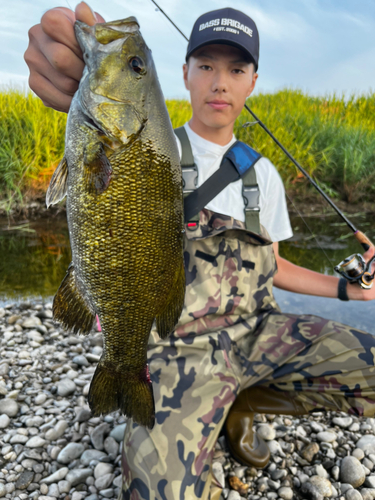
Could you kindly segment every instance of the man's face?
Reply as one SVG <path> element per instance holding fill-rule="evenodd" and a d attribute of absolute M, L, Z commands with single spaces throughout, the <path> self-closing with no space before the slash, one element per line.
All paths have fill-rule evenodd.
<path fill-rule="evenodd" d="M 241 112 L 246 99 L 253 90 L 258 76 L 254 71 L 254 66 L 246 60 L 245 54 L 239 49 L 228 45 L 213 44 L 197 49 L 189 59 L 189 64 L 184 64 L 183 69 L 185 86 L 190 92 L 194 119 L 200 121 L 204 126 L 214 128 L 226 127 L 234 122 Z"/>

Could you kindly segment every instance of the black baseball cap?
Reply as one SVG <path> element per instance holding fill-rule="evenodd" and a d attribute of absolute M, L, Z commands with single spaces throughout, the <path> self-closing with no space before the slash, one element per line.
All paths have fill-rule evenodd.
<path fill-rule="evenodd" d="M 250 56 L 255 65 L 255 70 L 258 70 L 259 50 L 259 34 L 255 22 L 248 16 L 242 12 L 229 7 L 208 12 L 199 17 L 194 24 L 189 41 L 187 50 L 186 61 L 194 51 L 206 45 L 213 44 L 222 44 L 231 45 L 240 48 Z"/>

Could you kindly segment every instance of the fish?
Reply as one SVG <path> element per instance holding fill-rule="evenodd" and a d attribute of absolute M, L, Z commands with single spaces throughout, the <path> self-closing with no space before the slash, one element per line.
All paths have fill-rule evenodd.
<path fill-rule="evenodd" d="M 67 119 L 64 156 L 53 174 L 46 195 L 47 208 L 65 198 L 72 256 L 72 261 L 53 301 L 53 318 L 66 329 L 82 335 L 89 334 L 98 315 L 103 337 L 103 351 L 90 385 L 88 400 L 93 416 L 103 415 L 118 410 L 140 425 L 152 428 L 155 422 L 155 409 L 152 386 L 147 363 L 147 348 L 150 332 L 154 323 L 160 338 L 165 339 L 174 329 L 183 308 L 185 291 L 185 277 L 183 257 L 183 243 L 184 235 L 182 177 L 178 149 L 151 53 L 140 32 L 139 24 L 135 17 L 89 26 L 82 22 L 75 22 L 75 34 L 83 53 L 85 67 L 78 89 L 73 98 Z"/>

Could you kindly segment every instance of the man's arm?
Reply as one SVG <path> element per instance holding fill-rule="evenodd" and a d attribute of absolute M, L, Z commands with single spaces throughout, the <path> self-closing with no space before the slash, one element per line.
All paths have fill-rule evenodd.
<path fill-rule="evenodd" d="M 337 298 L 338 294 L 338 284 L 339 278 L 333 276 L 329 276 L 316 272 L 307 269 L 293 264 L 280 256 L 278 251 L 279 243 L 273 243 L 274 251 L 278 268 L 278 272 L 274 276 L 274 285 L 281 289 L 297 293 L 333 298 Z M 352 285 L 348 284 L 347 289 L 347 293 L 350 300 L 375 300 L 375 286 L 369 290 L 365 290 L 356 284 Z M 365 260 L 369 260 L 375 252 L 373 247 L 364 254 Z"/>
<path fill-rule="evenodd" d="M 93 12 L 86 3 L 82 2 L 77 5 L 75 12 L 64 7 L 60 7 L 48 10 L 43 16 L 40 24 L 33 26 L 29 31 L 29 45 L 24 57 L 30 71 L 29 86 L 41 99 L 46 106 L 51 107 L 59 111 L 68 112 L 72 98 L 78 87 L 82 74 L 84 66 L 82 54 L 74 33 L 74 24 L 77 19 L 93 26 L 96 22 L 105 22 L 99 14 Z"/>

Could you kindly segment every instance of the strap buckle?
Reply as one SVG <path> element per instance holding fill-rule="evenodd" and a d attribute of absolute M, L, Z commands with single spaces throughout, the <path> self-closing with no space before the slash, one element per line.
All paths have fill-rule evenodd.
<path fill-rule="evenodd" d="M 244 186 L 243 189 L 243 195 L 245 206 L 245 212 L 248 211 L 260 211 L 259 204 L 259 200 L 260 194 L 258 185 L 254 186 Z"/>
<path fill-rule="evenodd" d="M 194 163 L 194 165 L 187 167 L 182 167 L 183 192 L 184 193 L 189 193 L 195 190 L 197 186 L 198 176 L 198 170 L 196 165 Z"/>

